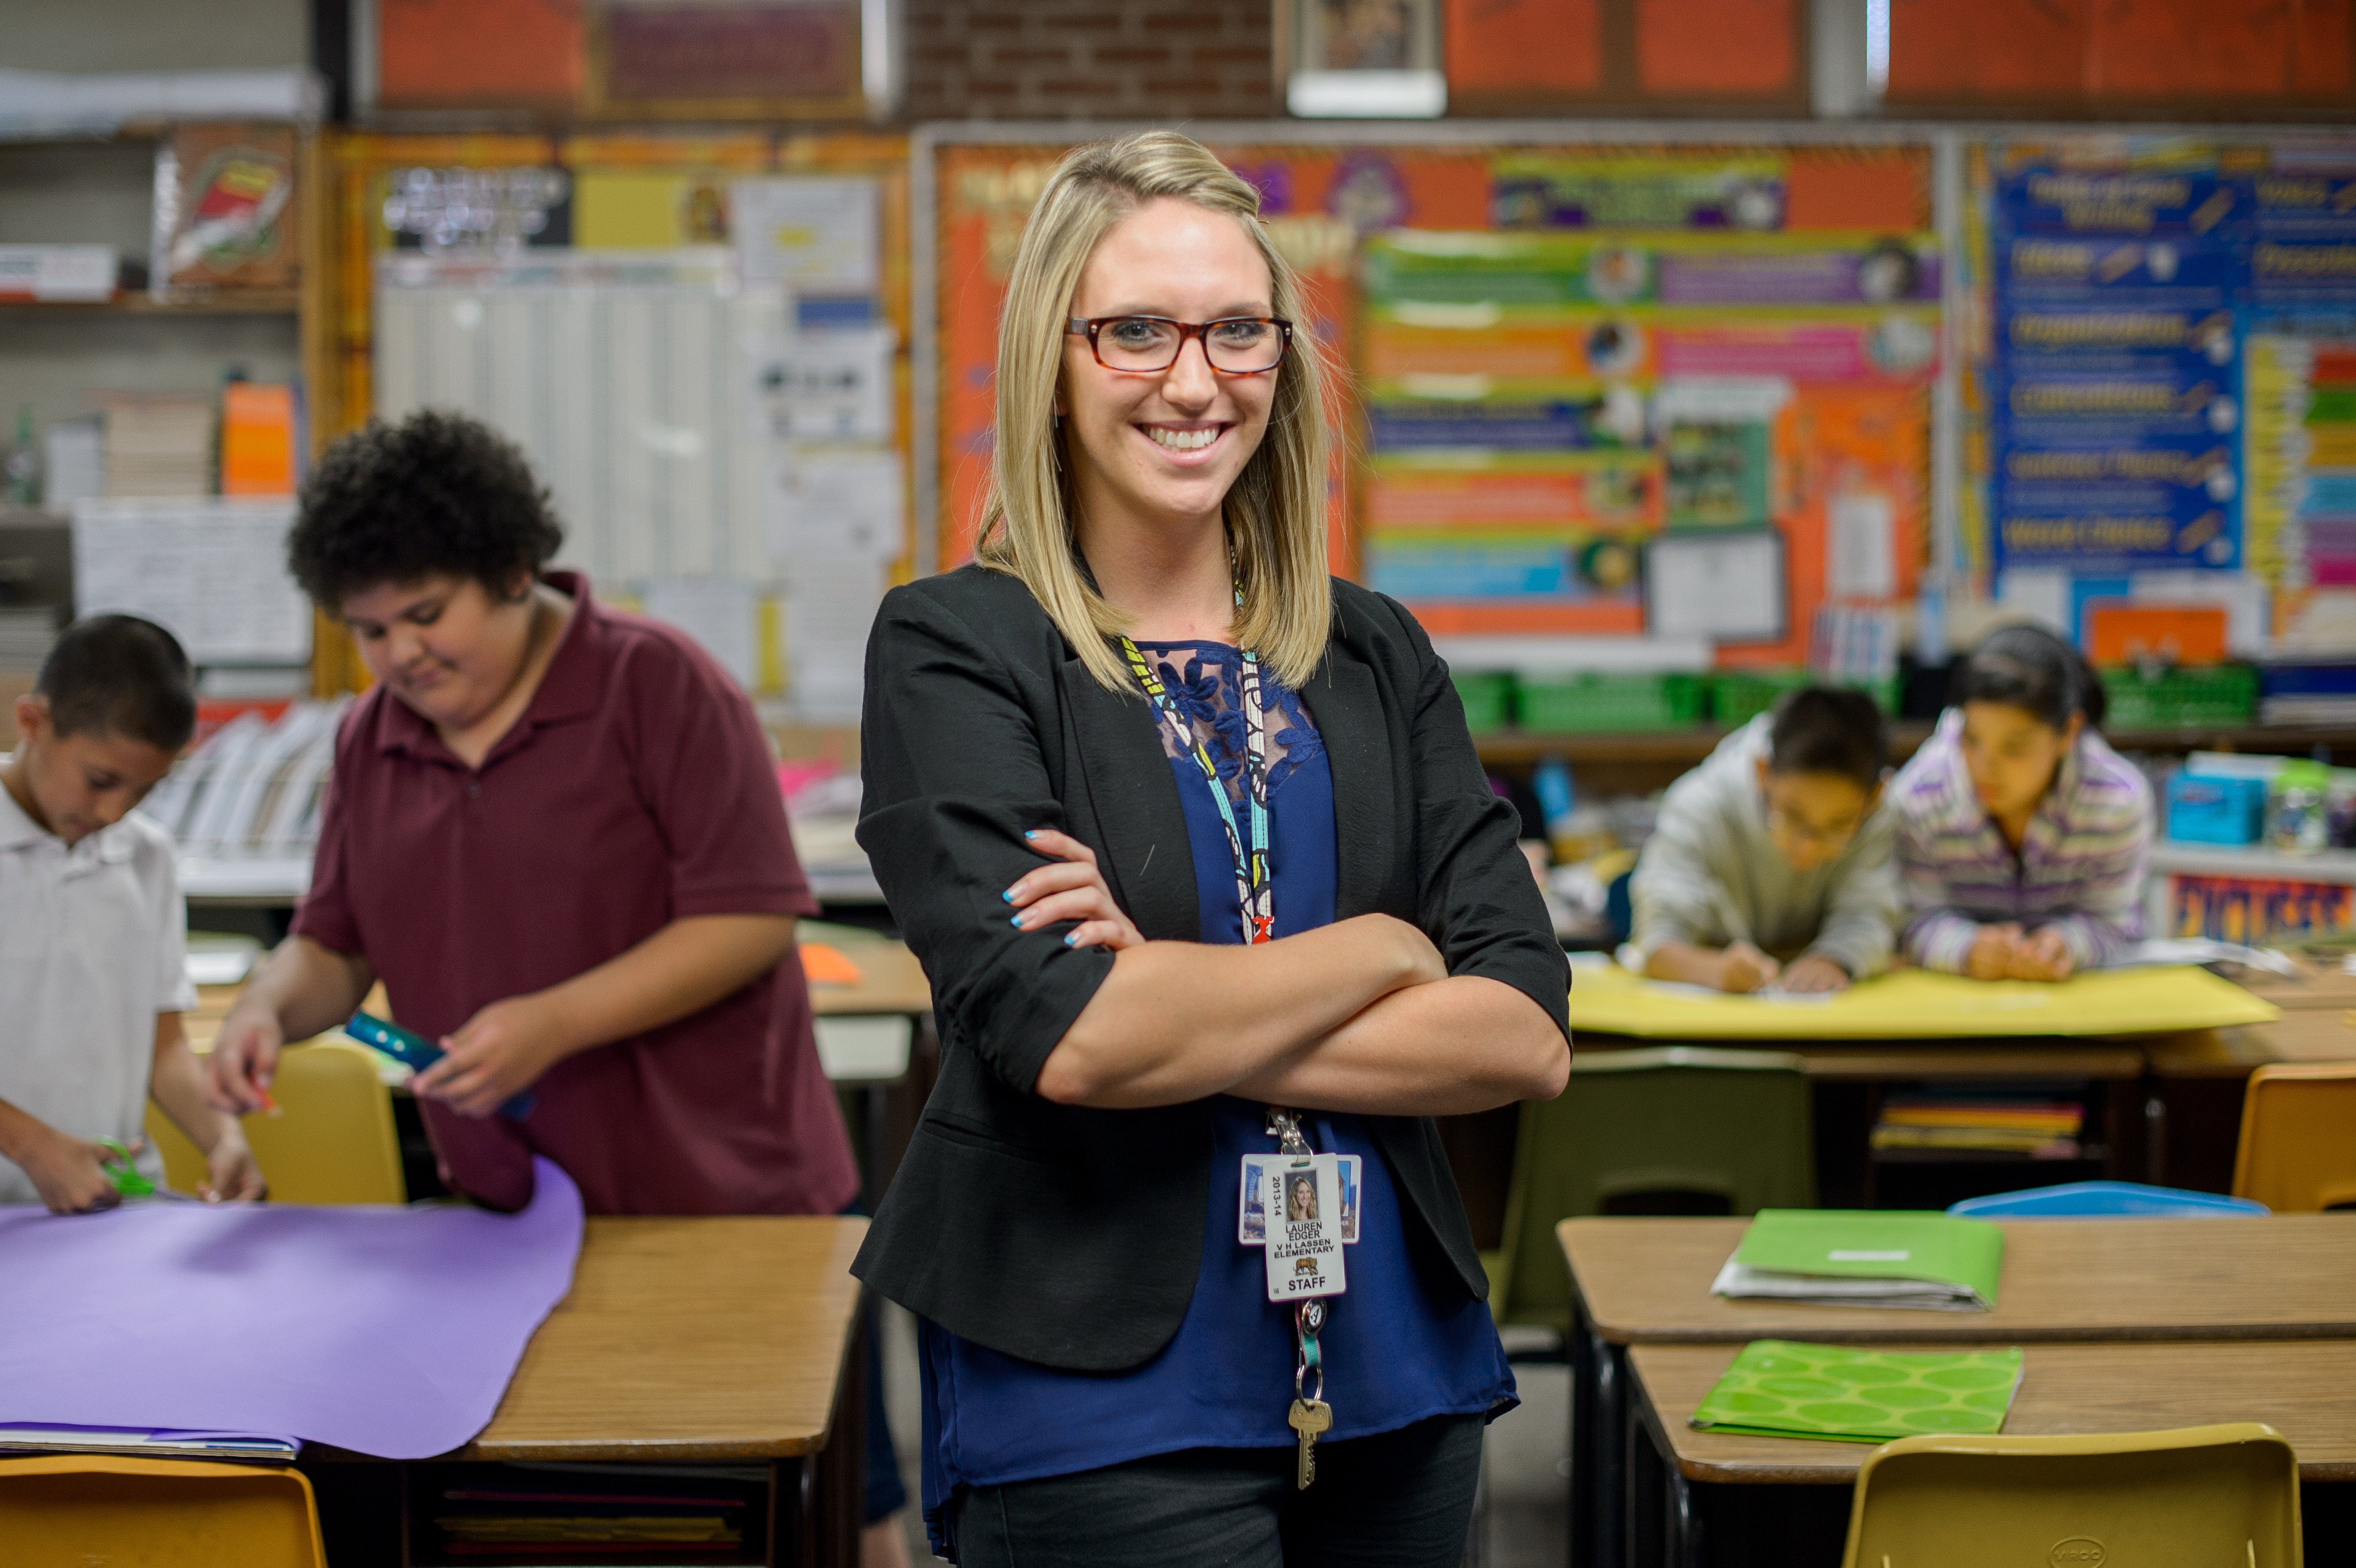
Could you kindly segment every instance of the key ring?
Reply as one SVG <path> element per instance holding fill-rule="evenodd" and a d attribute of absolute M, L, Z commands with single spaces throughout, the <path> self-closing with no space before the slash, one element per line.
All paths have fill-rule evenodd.
<path fill-rule="evenodd" d="M 1324 1374 L 1321 1364 L 1316 1364 L 1313 1355 L 1296 1364 L 1295 1390 L 1297 1401 L 1305 1398 L 1311 1403 L 1322 1403 L 1324 1382 Z M 1312 1364 L 1316 1367 L 1316 1391 L 1314 1394 L 1304 1396 L 1303 1390 L 1308 1371 Z M 1313 1353 L 1313 1340 L 1310 1346 Z"/>

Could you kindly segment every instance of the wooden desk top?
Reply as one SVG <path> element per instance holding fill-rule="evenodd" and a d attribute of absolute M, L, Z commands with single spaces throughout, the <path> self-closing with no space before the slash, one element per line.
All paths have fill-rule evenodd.
<path fill-rule="evenodd" d="M 1579 1030 L 1574 1039 L 1579 1051 L 1654 1048 L 1686 1043 L 1709 1047 L 1784 1051 L 1799 1056 L 1807 1077 L 1837 1080 L 1945 1079 L 2131 1079 L 2142 1076 L 2146 1058 L 2139 1043 L 2115 1040 L 1934 1040 L 1827 1043 L 1785 1040 L 1683 1041 Z"/>
<path fill-rule="evenodd" d="M 841 952 L 862 970 L 862 979 L 855 985 L 811 983 L 809 988 L 814 1012 L 819 1016 L 921 1014 L 931 1011 L 931 994 L 922 966 L 905 944 L 895 940 L 842 945 Z M 241 985 L 199 987 L 198 1007 L 185 1017 L 192 1038 L 199 1032 L 198 1025 L 210 1025 L 201 1030 L 207 1043 L 241 989 Z M 383 1011 L 384 998 L 380 985 L 369 997 L 370 1010 Z"/>
<path fill-rule="evenodd" d="M 918 1015 L 930 1012 L 933 999 L 921 964 L 903 943 L 891 941 L 841 944 L 842 955 L 862 970 L 862 979 L 855 985 L 811 983 L 809 988 L 814 1013 L 819 1016 Z"/>
<path fill-rule="evenodd" d="M 824 1447 L 861 1292 L 847 1270 L 869 1223 L 859 1217 L 734 1216 L 680 1218 L 592 1217 L 572 1291 L 534 1335 L 493 1420 L 455 1458 L 503 1461 L 741 1461 L 809 1455 Z"/>
<path fill-rule="evenodd" d="M 2265 1422 L 2291 1440 L 2303 1480 L 2356 1481 L 2356 1341 L 2341 1339 L 2254 1343 L 2036 1344 L 2025 1347 L 2022 1381 L 2002 1431 L 2012 1435 L 2113 1433 L 2167 1429 L 2227 1422 Z M 1679 1471 L 1691 1480 L 1719 1483 L 1851 1484 L 1873 1444 L 1756 1436 L 1695 1430 L 1688 1419 L 1738 1352 L 1735 1346 L 1647 1345 L 1630 1351 L 1639 1406 L 1674 1454 Z"/>
<path fill-rule="evenodd" d="M 2270 1022 L 2157 1037 L 2144 1042 L 2152 1072 L 2163 1078 L 2244 1077 L 2257 1067 L 2283 1061 L 2341 1061 L 2356 1060 L 2356 1029 L 2351 1029 L 2349 1011 L 2336 1007 L 2290 1010 Z"/>
<path fill-rule="evenodd" d="M 2294 956 L 2299 974 L 2292 978 L 2250 971 L 2237 981 L 2254 995 L 2287 1011 L 2320 1008 L 2343 1009 L 2356 1006 L 2356 976 L 2346 972 L 2336 960 L 2327 963 Z"/>
<path fill-rule="evenodd" d="M 2236 1219 L 2004 1221 L 2006 1249 L 1997 1309 L 1985 1313 L 1864 1308 L 1715 1297 L 1708 1287 L 1749 1223 L 1740 1218 L 1580 1218 L 1563 1221 L 1558 1232 L 1587 1314 L 1610 1342 L 1799 1340 L 1895 1342 L 2356 1338 L 2356 1213 Z"/>

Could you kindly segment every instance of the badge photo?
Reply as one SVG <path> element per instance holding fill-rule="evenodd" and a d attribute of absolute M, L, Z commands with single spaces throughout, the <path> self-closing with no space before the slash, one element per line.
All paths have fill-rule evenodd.
<path fill-rule="evenodd" d="M 1243 1157 L 1239 1181 L 1238 1243 L 1251 1247 L 1266 1243 L 1266 1173 L 1271 1165 L 1282 1163 L 1285 1157 L 1272 1154 Z M 1346 1245 L 1359 1241 L 1361 1221 L 1361 1156 L 1343 1155 L 1332 1157 L 1337 1159 L 1338 1207 L 1342 1240 Z"/>
<path fill-rule="evenodd" d="M 1346 1289 L 1342 1213 L 1341 1156 L 1326 1155 L 1270 1158 L 1264 1168 L 1262 1189 L 1265 1260 L 1269 1300 L 1282 1302 L 1340 1295 Z"/>

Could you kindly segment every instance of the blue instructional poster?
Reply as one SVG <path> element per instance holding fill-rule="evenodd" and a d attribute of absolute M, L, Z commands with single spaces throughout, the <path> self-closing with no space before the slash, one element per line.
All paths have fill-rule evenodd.
<path fill-rule="evenodd" d="M 2244 394 L 2238 304 L 2246 296 L 2259 207 L 2252 182 L 2206 167 L 2067 168 L 2056 157 L 1998 155 L 1990 235 L 1994 315 L 1987 392 L 1992 561 L 1999 568 L 2039 568 L 2096 576 L 2169 569 L 2234 570 L 2243 566 Z"/>

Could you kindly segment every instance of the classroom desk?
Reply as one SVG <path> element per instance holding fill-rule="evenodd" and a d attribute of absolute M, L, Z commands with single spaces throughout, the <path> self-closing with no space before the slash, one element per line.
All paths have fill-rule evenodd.
<path fill-rule="evenodd" d="M 894 1091 L 907 1081 L 915 1042 L 929 1024 L 932 995 L 921 965 L 902 942 L 880 939 L 842 944 L 843 955 L 861 969 L 861 979 L 851 984 L 812 982 L 809 987 L 822 1061 L 837 1087 L 856 1097 L 864 1154 L 862 1186 L 870 1201 L 879 1197 L 889 1178 Z M 183 1019 L 191 1047 L 200 1052 L 209 1051 L 220 1024 L 242 987 L 199 986 L 198 1007 Z M 367 1010 L 390 1016 L 380 983 L 364 1004 Z"/>
<path fill-rule="evenodd" d="M 2356 1215 L 2323 1214 L 2225 1220 L 2003 1221 L 2007 1247 L 1997 1309 L 1984 1314 L 1854 1308 L 1779 1301 L 1731 1301 L 1710 1295 L 1708 1286 L 1748 1226 L 1745 1219 L 1569 1219 L 1558 1231 L 1572 1280 L 1571 1538 L 1574 1564 L 1619 1564 L 1627 1541 L 1628 1348 L 1647 1343 L 1740 1343 L 1761 1338 L 1888 1343 L 2356 1339 Z"/>
<path fill-rule="evenodd" d="M 1764 1437 L 1695 1430 L 1688 1420 L 1737 1353 L 1736 1346 L 1649 1344 L 1633 1347 L 1629 1354 L 1631 1534 L 1633 1561 L 1694 1567 L 1738 1554 L 1742 1542 L 1719 1538 L 1768 1533 L 1788 1558 L 1837 1561 L 1857 1475 L 1873 1444 Z M 2030 1345 L 2025 1351 L 2022 1381 L 2002 1430 L 2008 1435 L 2116 1433 L 2245 1421 L 2263 1421 L 2284 1434 L 2297 1450 L 2302 1483 L 2346 1486 L 2356 1473 L 2356 1339 L 2261 1342 Z M 2325 1560 L 2309 1518 L 2310 1561 Z"/>
<path fill-rule="evenodd" d="M 858 1218 L 735 1216 L 679 1218 L 591 1217 L 572 1291 L 534 1335 L 492 1421 L 472 1443 L 439 1459 L 396 1465 L 333 1451 L 306 1451 L 302 1466 L 319 1489 L 334 1562 L 346 1568 L 336 1540 L 355 1541 L 358 1562 L 427 1563 L 408 1547 L 430 1492 L 457 1477 L 449 1466 L 549 1462 L 645 1465 L 657 1481 L 661 1465 L 755 1466 L 769 1472 L 769 1547 L 763 1554 L 712 1560 L 784 1564 L 855 1564 L 860 1524 L 865 1379 L 859 1375 L 861 1287 L 847 1271 L 868 1223 Z M 365 1548 L 397 1540 L 399 1559 Z"/>

